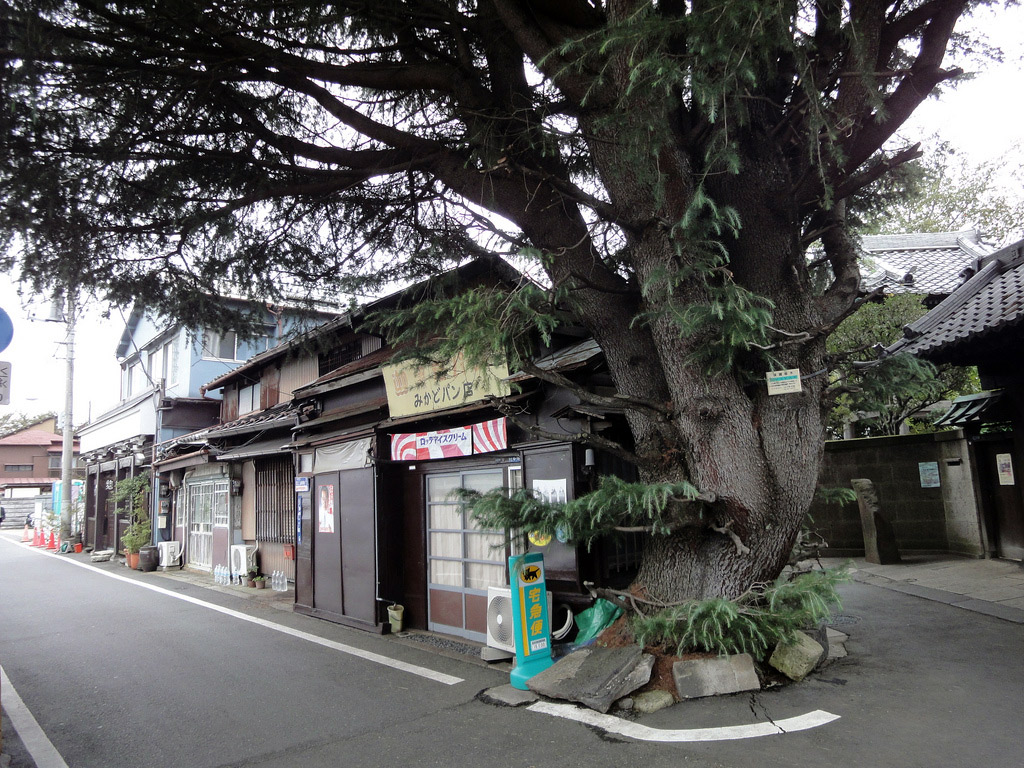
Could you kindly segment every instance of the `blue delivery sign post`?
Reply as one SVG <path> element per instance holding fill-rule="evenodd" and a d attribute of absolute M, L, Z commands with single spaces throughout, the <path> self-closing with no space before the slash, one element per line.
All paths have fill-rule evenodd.
<path fill-rule="evenodd" d="M 542 553 L 530 553 L 509 558 L 510 583 L 512 587 L 513 620 L 516 654 L 516 665 L 509 676 L 512 686 L 521 690 L 527 690 L 526 680 L 553 665 L 545 578 Z"/>

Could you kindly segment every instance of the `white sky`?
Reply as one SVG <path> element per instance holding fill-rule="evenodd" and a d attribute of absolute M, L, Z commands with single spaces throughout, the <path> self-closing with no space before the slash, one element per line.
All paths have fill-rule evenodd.
<path fill-rule="evenodd" d="M 1002 64 L 986 63 L 975 79 L 924 104 L 905 126 L 902 135 L 915 140 L 936 132 L 978 162 L 1000 158 L 1018 146 L 1012 161 L 1017 168 L 1024 162 L 1024 116 L 1021 111 L 1020 89 L 1024 82 L 1024 53 L 1019 42 L 1024 25 L 1024 6 L 979 11 L 975 23 L 988 34 L 991 43 L 1003 49 L 1006 58 Z M 0 306 L 12 317 L 15 332 L 11 345 L 0 353 L 0 360 L 12 363 L 11 404 L 0 409 L 34 415 L 48 411 L 62 412 L 64 408 L 65 354 L 65 325 L 28 319 L 30 311 L 44 318 L 48 313 L 47 301 L 38 300 L 26 309 L 8 275 L 0 273 Z M 120 370 L 114 353 L 125 323 L 116 309 L 109 320 L 99 317 L 103 307 L 87 308 L 77 327 L 75 392 L 73 421 L 79 425 L 111 408 L 119 400 Z"/>

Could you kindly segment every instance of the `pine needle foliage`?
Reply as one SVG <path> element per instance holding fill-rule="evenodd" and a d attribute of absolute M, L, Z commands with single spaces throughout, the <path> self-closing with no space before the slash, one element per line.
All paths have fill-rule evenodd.
<path fill-rule="evenodd" d="M 721 598 L 689 601 L 648 616 L 635 616 L 630 624 L 639 644 L 675 648 L 676 655 L 692 652 L 708 652 L 721 654 L 748 653 L 761 662 L 778 643 L 791 643 L 799 630 L 814 627 L 827 620 L 840 605 L 837 586 L 849 578 L 846 569 L 829 569 L 803 573 L 790 580 L 782 578 L 766 588 L 753 588 L 736 600 Z"/>
<path fill-rule="evenodd" d="M 564 503 L 550 503 L 540 498 L 530 489 L 520 489 L 510 495 L 507 489 L 496 489 L 483 494 L 465 489 L 455 491 L 460 501 L 470 505 L 472 517 L 481 528 L 523 530 L 559 537 L 563 540 L 583 543 L 589 547 L 596 538 L 611 534 L 623 527 L 640 527 L 648 529 L 655 535 L 667 535 L 674 527 L 682 522 L 681 503 L 693 501 L 698 495 L 697 489 L 688 482 L 646 484 L 626 481 L 614 476 L 605 476 L 595 491 L 583 497 Z M 690 514 L 699 518 L 699 505 L 686 505 L 696 507 Z"/>
<path fill-rule="evenodd" d="M 567 299 L 564 291 L 544 289 L 530 282 L 525 282 L 515 288 L 481 286 L 464 290 L 451 296 L 436 296 L 430 301 L 421 301 L 409 307 L 388 310 L 371 314 L 367 320 L 367 327 L 381 330 L 399 351 L 397 358 L 416 359 L 423 363 L 446 364 L 456 359 L 464 359 L 469 365 L 480 368 L 499 363 L 507 363 L 514 369 L 520 361 L 530 357 L 540 344 L 548 344 L 559 322 L 558 303 Z"/>

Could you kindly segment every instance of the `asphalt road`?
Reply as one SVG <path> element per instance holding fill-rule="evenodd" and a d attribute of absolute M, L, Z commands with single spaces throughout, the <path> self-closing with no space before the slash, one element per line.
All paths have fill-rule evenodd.
<path fill-rule="evenodd" d="M 677 743 L 644 742 L 538 712 L 493 706 L 477 699 L 478 692 L 506 682 L 508 676 L 490 668 L 180 582 L 111 566 L 95 570 L 21 545 L 7 532 L 0 536 L 0 665 L 11 683 L 0 694 L 9 710 L 13 688 L 68 767 L 119 768 L 123 766 L 397 766 L 631 766 L 907 766 L 976 766 L 1016 768 L 1024 764 L 1020 717 L 1024 674 L 1024 626 L 861 584 L 847 585 L 837 628 L 849 633 L 849 656 L 797 687 L 683 703 L 636 721 L 662 732 L 768 723 L 822 709 L 840 718 L 809 730 L 747 739 Z M 5 746 L 15 768 L 33 766 L 9 718 L 4 718 Z"/>

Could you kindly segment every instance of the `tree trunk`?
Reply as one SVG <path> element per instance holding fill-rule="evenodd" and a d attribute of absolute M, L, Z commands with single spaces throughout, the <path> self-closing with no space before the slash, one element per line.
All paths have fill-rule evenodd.
<path fill-rule="evenodd" d="M 703 396 L 691 399 L 691 406 L 682 408 L 677 423 L 685 459 L 672 468 L 642 469 L 644 480 L 689 479 L 703 492 L 716 494 L 717 501 L 704 507 L 704 519 L 668 537 L 651 537 L 636 584 L 652 597 L 668 602 L 717 596 L 737 597 L 755 583 L 773 580 L 783 569 L 813 497 L 823 448 L 821 411 L 816 397 L 809 393 L 748 398 L 742 391 L 729 393 L 727 387 L 708 380 Z"/>
<path fill-rule="evenodd" d="M 654 314 L 644 325 L 656 352 L 658 375 L 651 378 L 650 400 L 667 390 L 674 415 L 660 424 L 651 414 L 634 412 L 628 416 L 644 482 L 689 480 L 703 493 L 714 494 L 718 501 L 705 506 L 703 519 L 666 538 L 653 537 L 645 553 L 636 585 L 652 597 L 668 602 L 716 596 L 737 597 L 755 583 L 773 580 L 783 569 L 814 494 L 823 446 L 824 426 L 821 402 L 824 361 L 824 340 L 815 334 L 799 343 L 786 343 L 771 351 L 771 359 L 740 349 L 736 361 L 709 371 L 708 364 L 694 361 L 694 353 L 706 349 L 712 333 L 685 334 L 669 315 Z M 750 156 L 744 166 L 749 171 L 711 191 L 737 211 L 743 228 L 729 243 L 729 277 L 712 276 L 771 301 L 773 327 L 795 334 L 822 326 L 821 310 L 807 281 L 799 235 L 799 218 L 788 196 L 789 181 L 783 161 Z M 680 246 L 662 229 L 648 228 L 629 250 L 641 284 L 680 262 Z M 801 393 L 768 396 L 764 372 L 781 368 L 797 368 L 807 377 Z M 711 302 L 707 283 L 693 279 L 659 300 L 681 306 Z M 602 337 L 597 326 L 592 330 L 604 349 L 613 378 L 618 374 L 616 361 L 627 356 L 621 345 L 635 345 L 629 339 Z M 631 199 L 634 209 L 640 207 L 641 187 L 625 177 L 624 186 L 612 195 Z M 684 203 L 677 196 L 672 211 L 658 210 L 652 198 L 649 220 L 678 214 Z M 656 297 L 647 296 L 645 309 L 658 309 Z"/>

